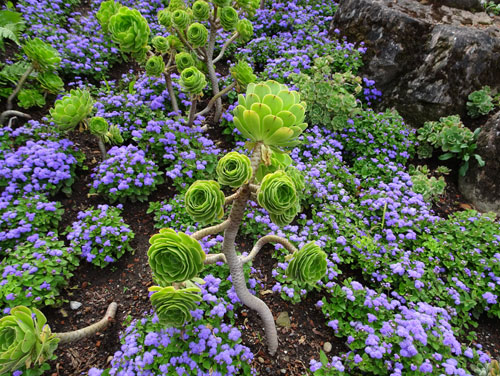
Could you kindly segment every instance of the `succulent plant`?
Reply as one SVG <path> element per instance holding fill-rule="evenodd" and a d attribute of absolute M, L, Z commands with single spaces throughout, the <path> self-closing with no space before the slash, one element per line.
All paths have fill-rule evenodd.
<path fill-rule="evenodd" d="M 150 298 L 151 302 L 155 309 L 160 323 L 168 327 L 180 327 L 192 317 L 190 311 L 197 309 L 197 302 L 201 301 L 201 296 L 197 293 L 201 291 L 199 288 L 188 288 L 176 290 L 173 286 L 164 287 L 154 286 L 149 288 L 149 291 L 153 293 Z"/>
<path fill-rule="evenodd" d="M 108 133 L 109 129 L 109 125 L 106 119 L 105 119 L 101 117 L 94 117 L 89 120 L 88 124 L 89 128 L 89 129 L 92 134 L 102 138 L 103 137 Z"/>
<path fill-rule="evenodd" d="M 28 368 L 32 365 L 42 365 L 46 360 L 51 359 L 59 341 L 57 337 L 51 333 L 50 327 L 46 323 L 46 318 L 40 311 L 35 308 L 31 309 L 23 306 L 19 306 L 11 309 L 10 315 L 0 318 L 0 374 L 7 374 L 24 367 Z"/>
<path fill-rule="evenodd" d="M 196 19 L 200 21 L 204 21 L 208 20 L 211 11 L 210 6 L 206 1 L 202 0 L 199 0 L 195 1 L 192 7 L 193 15 Z"/>
<path fill-rule="evenodd" d="M 212 0 L 212 3 L 218 7 L 220 8 L 224 7 L 229 6 L 230 2 L 230 0 Z"/>
<path fill-rule="evenodd" d="M 109 128 L 108 132 L 105 137 L 106 137 L 106 142 L 112 143 L 115 144 L 122 144 L 124 140 L 120 130 L 116 125 L 111 125 Z"/>
<path fill-rule="evenodd" d="M 228 6 L 224 6 L 220 11 L 219 17 L 222 28 L 223 27 L 224 31 L 230 31 L 234 30 L 237 24 L 239 19 L 237 11 L 232 7 Z"/>
<path fill-rule="evenodd" d="M 167 38 L 166 38 L 162 36 L 155 36 L 152 40 L 151 42 L 156 51 L 161 54 L 168 52 L 169 48 L 169 44 Z"/>
<path fill-rule="evenodd" d="M 169 45 L 169 48 L 176 51 L 181 51 L 184 49 L 183 45 L 181 41 L 177 36 L 173 35 L 170 35 L 166 37 Z"/>
<path fill-rule="evenodd" d="M 185 69 L 195 65 L 195 62 L 191 54 L 190 54 L 186 52 L 180 52 L 175 55 L 175 60 L 177 68 L 182 72 Z"/>
<path fill-rule="evenodd" d="M 255 177 L 257 182 L 261 182 L 262 180 L 267 174 L 272 173 L 278 170 L 286 170 L 289 165 L 290 167 L 292 160 L 288 154 L 276 152 L 272 151 L 270 157 L 269 164 L 261 163 L 258 168 Z"/>
<path fill-rule="evenodd" d="M 170 28 L 172 25 L 172 12 L 167 9 L 163 9 L 158 12 L 157 15 L 158 22 L 163 26 L 167 28 Z"/>
<path fill-rule="evenodd" d="M 44 42 L 38 38 L 34 38 L 27 41 L 23 47 L 23 51 L 27 56 L 30 60 L 33 67 L 36 71 L 41 72 L 51 71 L 56 69 L 59 65 L 61 61 L 60 55 L 57 50 L 48 44 Z"/>
<path fill-rule="evenodd" d="M 162 56 L 160 56 L 154 55 L 149 58 L 146 63 L 146 67 L 145 67 L 147 75 L 153 77 L 161 77 L 165 70 L 165 63 Z"/>
<path fill-rule="evenodd" d="M 303 247 L 297 252 L 293 254 L 293 257 L 289 263 L 286 272 L 287 276 L 302 282 L 313 284 L 320 280 L 325 275 L 327 268 L 326 254 L 314 242 L 310 242 Z"/>
<path fill-rule="evenodd" d="M 56 73 L 50 72 L 44 72 L 38 74 L 37 79 L 40 84 L 44 90 L 48 91 L 49 93 L 56 94 L 63 90 L 64 86 L 64 82 Z"/>
<path fill-rule="evenodd" d="M 110 17 L 108 26 L 113 41 L 119 45 L 121 50 L 126 53 L 131 53 L 137 56 L 144 54 L 149 40 L 150 30 L 147 20 L 141 15 L 139 11 L 125 7 L 121 7 L 116 14 Z"/>
<path fill-rule="evenodd" d="M 190 18 L 187 12 L 183 10 L 180 9 L 176 10 L 172 13 L 172 22 L 175 27 L 182 31 L 186 29 L 190 22 Z"/>
<path fill-rule="evenodd" d="M 56 101 L 53 108 L 49 111 L 55 124 L 62 130 L 66 131 L 74 129 L 77 125 L 89 116 L 93 108 L 93 101 L 88 91 L 82 90 L 71 90 L 69 95 L 63 97 L 63 98 Z"/>
<path fill-rule="evenodd" d="M 198 180 L 190 186 L 185 195 L 185 202 L 186 210 L 191 217 L 196 221 L 202 223 L 209 223 L 222 217 L 224 213 L 224 207 L 225 197 L 218 183 L 212 180 Z"/>
<path fill-rule="evenodd" d="M 240 89 L 244 89 L 251 83 L 255 82 L 257 78 L 249 64 L 245 61 L 241 60 L 238 63 L 231 67 L 230 70 L 231 74 L 236 81 Z"/>
<path fill-rule="evenodd" d="M 216 170 L 218 178 L 218 182 L 223 185 L 227 185 L 233 188 L 238 188 L 249 181 L 252 175 L 252 171 L 250 159 L 246 155 L 235 152 L 230 152 L 220 159 L 217 165 Z"/>
<path fill-rule="evenodd" d="M 296 189 L 299 194 L 305 189 L 305 178 L 303 174 L 303 173 L 293 166 L 289 166 L 286 170 L 287 175 L 291 178 L 294 183 Z"/>
<path fill-rule="evenodd" d="M 188 93 L 194 95 L 198 95 L 202 94 L 203 90 L 206 86 L 207 82 L 203 73 L 196 68 L 197 67 L 192 66 L 187 68 L 182 71 L 180 80 L 180 84 L 183 90 Z"/>
<path fill-rule="evenodd" d="M 173 11 L 177 10 L 179 9 L 184 10 L 186 9 L 186 5 L 184 1 L 185 0 L 171 0 L 169 1 L 168 10 Z"/>
<path fill-rule="evenodd" d="M 298 198 L 297 197 L 297 193 L 295 185 L 293 181 L 284 171 L 279 170 L 265 176 L 263 179 L 257 194 L 258 203 L 271 214 L 280 215 L 287 213 L 291 209 L 296 207 Z"/>
<path fill-rule="evenodd" d="M 117 3 L 113 0 L 108 0 L 101 3 L 99 10 L 96 14 L 96 17 L 104 32 L 108 32 L 109 21 L 112 16 L 117 13 L 120 8 L 121 8 L 121 4 Z"/>
<path fill-rule="evenodd" d="M 280 227 L 286 226 L 292 222 L 296 216 L 300 211 L 300 202 L 301 201 L 297 200 L 294 206 L 291 207 L 280 214 L 276 214 L 270 213 L 270 218 L 273 223 Z"/>
<path fill-rule="evenodd" d="M 206 256 L 201 247 L 198 241 L 182 232 L 177 233 L 171 229 L 162 229 L 159 233 L 151 237 L 150 242 L 151 245 L 147 254 L 152 271 L 154 280 L 161 286 L 165 286 L 175 282 L 181 282 L 192 279 L 202 270 Z"/>
<path fill-rule="evenodd" d="M 306 106 L 305 102 L 301 102 L 298 92 L 289 90 L 286 85 L 271 80 L 263 83 L 256 84 L 250 83 L 247 88 L 246 97 L 240 94 L 238 97 L 238 105 L 233 112 L 235 125 L 240 132 L 247 138 L 254 142 L 261 142 L 265 145 L 277 150 L 281 148 L 294 146 L 299 143 L 298 137 L 305 129 L 307 125 L 304 120 Z"/>
<path fill-rule="evenodd" d="M 187 33 L 187 38 L 190 44 L 195 48 L 203 47 L 207 42 L 208 35 L 208 31 L 205 26 L 199 23 L 194 23 L 189 26 Z"/>
<path fill-rule="evenodd" d="M 239 39 L 243 42 L 248 42 L 251 38 L 253 35 L 254 31 L 252 23 L 248 20 L 246 19 L 242 19 L 238 21 L 236 25 L 236 29 L 239 34 Z"/>

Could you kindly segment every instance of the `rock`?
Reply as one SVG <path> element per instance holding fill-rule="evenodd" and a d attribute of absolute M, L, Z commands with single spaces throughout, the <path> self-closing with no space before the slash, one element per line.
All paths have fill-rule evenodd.
<path fill-rule="evenodd" d="M 453 114 L 465 115 L 467 97 L 470 93 L 487 85 L 494 89 L 500 89 L 500 29 L 498 24 L 493 24 L 493 19 L 485 13 L 474 13 L 464 10 L 432 4 L 425 4 L 415 0 L 346 0 L 340 2 L 332 22 L 330 32 L 333 37 L 337 28 L 352 42 L 364 42 L 367 49 L 365 64 L 360 73 L 376 81 L 376 87 L 382 91 L 383 95 L 382 107 L 395 107 L 411 125 L 420 126 L 427 120 L 434 120 Z M 474 25 L 484 25 L 490 23 L 488 27 Z"/>
<path fill-rule="evenodd" d="M 78 310 L 82 305 L 82 303 L 75 301 L 70 301 L 70 308 L 73 310 Z"/>
<path fill-rule="evenodd" d="M 263 364 L 265 361 L 262 357 L 258 357 L 258 359 L 259 363 Z"/>
<path fill-rule="evenodd" d="M 432 3 L 453 8 L 457 8 L 465 10 L 474 11 L 478 11 L 483 9 L 482 5 L 480 0 L 433 0 Z"/>
<path fill-rule="evenodd" d="M 323 351 L 324 349 L 325 353 L 329 353 L 332 349 L 332 344 L 329 342 L 325 342 L 323 346 Z"/>
<path fill-rule="evenodd" d="M 276 324 L 282 327 L 289 328 L 291 325 L 290 319 L 287 311 L 284 312 L 280 312 L 277 319 L 276 320 Z"/>
<path fill-rule="evenodd" d="M 479 210 L 485 212 L 492 211 L 500 215 L 500 117 L 500 111 L 490 117 L 483 127 L 478 137 L 476 153 L 480 155 L 486 164 L 480 168 L 474 158 L 465 177 L 459 177 L 459 188 L 464 197 L 468 200 Z"/>

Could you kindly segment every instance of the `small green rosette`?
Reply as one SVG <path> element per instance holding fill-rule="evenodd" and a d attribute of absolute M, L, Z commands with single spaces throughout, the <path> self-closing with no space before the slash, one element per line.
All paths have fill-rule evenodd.
<path fill-rule="evenodd" d="M 177 10 L 179 9 L 184 10 L 186 9 L 186 5 L 184 1 L 185 0 L 170 0 L 168 7 L 168 10 L 173 11 Z"/>
<path fill-rule="evenodd" d="M 198 20 L 201 21 L 207 21 L 210 15 L 210 6 L 206 1 L 202 0 L 198 0 L 196 1 L 195 1 L 192 7 L 193 16 Z"/>
<path fill-rule="evenodd" d="M 169 45 L 169 48 L 176 51 L 180 51 L 183 50 L 184 47 L 181 40 L 176 36 L 174 35 L 170 35 L 166 37 Z"/>
<path fill-rule="evenodd" d="M 212 0 L 212 3 L 216 6 L 220 8 L 225 7 L 230 5 L 231 0 Z"/>
<path fill-rule="evenodd" d="M 98 136 L 99 137 L 103 137 L 108 133 L 109 129 L 109 125 L 106 119 L 105 119 L 101 117 L 94 117 L 90 119 L 88 124 L 90 132 L 94 135 Z"/>
<path fill-rule="evenodd" d="M 118 144 L 122 144 L 124 140 L 120 130 L 116 125 L 111 125 L 109 128 L 107 135 L 106 133 L 107 142 L 112 143 L 118 145 Z"/>
<path fill-rule="evenodd" d="M 239 19 L 237 11 L 232 7 L 228 6 L 224 6 L 220 11 L 219 20 L 220 18 L 220 23 L 224 30 L 225 31 L 230 31 L 234 30 L 237 24 Z"/>
<path fill-rule="evenodd" d="M 255 82 L 257 78 L 253 71 L 251 67 L 246 61 L 240 60 L 238 63 L 231 67 L 230 70 L 231 74 L 236 81 L 238 85 L 239 89 L 244 89 L 251 83 Z"/>
<path fill-rule="evenodd" d="M 313 284 L 320 280 L 326 274 L 327 268 L 326 253 L 318 246 L 314 242 L 310 242 L 303 247 L 297 252 L 293 256 L 286 270 L 286 274 L 289 278 L 306 283 Z"/>
<path fill-rule="evenodd" d="M 56 94 L 62 91 L 64 87 L 64 83 L 62 79 L 55 73 L 51 72 L 44 72 L 38 74 L 37 79 L 43 89 L 52 94 Z"/>
<path fill-rule="evenodd" d="M 38 38 L 34 38 L 27 41 L 23 47 L 23 51 L 31 62 L 34 69 L 39 72 L 53 71 L 58 67 L 61 61 L 61 58 L 58 51 L 54 48 L 40 39 Z"/>
<path fill-rule="evenodd" d="M 172 12 L 166 9 L 162 9 L 164 10 L 160 10 L 157 14 L 157 17 L 158 21 L 160 24 L 168 29 L 169 28 L 172 26 Z"/>
<path fill-rule="evenodd" d="M 165 63 L 162 56 L 158 56 L 154 55 L 156 56 L 152 56 L 147 60 L 145 69 L 148 76 L 155 77 L 161 77 L 165 70 Z"/>
<path fill-rule="evenodd" d="M 204 46 L 207 42 L 208 35 L 208 31 L 205 26 L 199 23 L 194 23 L 189 26 L 187 33 L 187 38 L 189 42 L 193 48 L 198 48 Z"/>
<path fill-rule="evenodd" d="M 153 235 L 149 241 L 151 245 L 148 251 L 148 258 L 153 274 L 153 278 L 159 285 L 164 286 L 169 285 L 174 282 L 182 282 L 194 278 L 203 268 L 206 256 L 197 240 L 182 232 L 176 232 L 171 229 L 161 229 L 159 234 Z"/>
<path fill-rule="evenodd" d="M 296 207 L 298 198 L 294 182 L 284 171 L 279 170 L 273 173 L 268 174 L 264 177 L 257 193 L 258 203 L 271 214 L 280 215 L 287 213 L 290 209 Z"/>
<path fill-rule="evenodd" d="M 180 84 L 183 90 L 188 93 L 194 95 L 198 95 L 202 94 L 203 90 L 206 86 L 207 82 L 204 74 L 195 67 L 193 66 L 182 70 L 180 80 Z"/>
<path fill-rule="evenodd" d="M 153 286 L 147 290 L 154 293 L 150 297 L 151 302 L 154 307 L 160 323 L 168 327 L 180 327 L 192 317 L 190 312 L 197 308 L 197 303 L 201 301 L 201 297 L 198 293 L 202 291 L 198 288 L 188 288 L 176 290 L 174 287 L 170 286 L 165 287 Z"/>
<path fill-rule="evenodd" d="M 139 11 L 135 9 L 131 9 L 123 6 L 109 20 L 109 30 L 111 33 L 111 39 L 120 46 L 120 49 L 125 53 L 131 53 L 138 56 L 144 53 L 149 40 L 150 30 L 147 20 L 143 17 Z"/>
<path fill-rule="evenodd" d="M 169 48 L 169 44 L 167 38 L 166 38 L 162 36 L 156 36 L 152 39 L 151 43 L 156 51 L 161 54 L 168 52 Z"/>
<path fill-rule="evenodd" d="M 203 224 L 209 223 L 224 216 L 224 207 L 225 197 L 223 193 L 220 189 L 220 185 L 216 182 L 212 180 L 198 180 L 190 186 L 185 195 L 185 202 L 186 210 L 188 213 L 194 220 Z"/>
<path fill-rule="evenodd" d="M 88 91 L 84 90 L 71 90 L 70 94 L 56 101 L 53 108 L 49 112 L 55 124 L 63 131 L 68 131 L 73 129 L 82 121 L 89 116 L 93 108 L 93 101 Z"/>
<path fill-rule="evenodd" d="M 181 52 L 175 55 L 175 61 L 178 71 L 181 72 L 187 68 L 191 67 L 195 65 L 195 62 L 191 54 L 186 52 Z"/>
<path fill-rule="evenodd" d="M 253 35 L 254 31 L 252 23 L 249 20 L 245 19 L 240 19 L 236 25 L 236 29 L 239 34 L 239 39 L 243 42 L 248 42 L 251 38 Z"/>
<path fill-rule="evenodd" d="M 227 185 L 233 188 L 238 188 L 247 183 L 252 176 L 251 160 L 246 155 L 235 152 L 230 152 L 220 159 L 217 165 L 216 170 L 218 178 L 218 182 L 223 185 Z"/>
<path fill-rule="evenodd" d="M 174 26 L 180 30 L 183 31 L 187 28 L 190 22 L 190 17 L 186 11 L 178 9 L 172 13 L 172 21 Z"/>

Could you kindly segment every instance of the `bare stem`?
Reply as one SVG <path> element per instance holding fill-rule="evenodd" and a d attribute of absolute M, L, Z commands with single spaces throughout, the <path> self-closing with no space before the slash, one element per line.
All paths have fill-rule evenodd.
<path fill-rule="evenodd" d="M 278 243 L 282 245 L 289 251 L 292 253 L 297 252 L 297 248 L 286 239 L 282 237 L 275 235 L 268 235 L 259 239 L 255 244 L 249 255 L 245 257 L 240 257 L 242 264 L 252 261 L 257 255 L 263 246 L 268 243 Z"/>
<path fill-rule="evenodd" d="M 213 96 L 216 97 L 219 92 L 219 85 L 215 70 L 213 59 L 213 56 L 216 39 L 217 31 L 216 23 L 217 17 L 217 12 L 218 8 L 215 6 L 213 17 L 210 21 L 210 33 L 208 45 L 208 48 L 205 49 L 206 61 L 207 68 L 210 81 L 211 81 L 212 87 Z M 222 102 L 219 96 L 216 101 L 216 109 L 214 118 L 215 124 L 219 121 L 222 114 Z"/>
<path fill-rule="evenodd" d="M 237 191 L 237 192 L 231 195 L 226 197 L 225 200 L 224 205 L 227 205 L 231 203 L 238 197 L 239 191 Z"/>
<path fill-rule="evenodd" d="M 173 89 L 172 81 L 170 73 L 166 71 L 165 73 L 164 71 L 164 76 L 166 83 L 167 88 L 172 106 L 173 111 L 178 112 L 179 112 L 179 109 L 177 101 L 174 90 Z"/>
<path fill-rule="evenodd" d="M 233 82 L 225 88 L 212 98 L 204 109 L 196 114 L 195 114 L 194 118 L 204 115 L 209 112 L 215 103 L 224 95 L 236 87 L 236 82 Z"/>
<path fill-rule="evenodd" d="M 237 39 L 240 34 L 238 33 L 240 32 L 235 32 L 230 39 L 226 41 L 221 50 L 219 54 L 213 61 L 214 64 L 218 62 L 223 56 L 225 51 L 230 44 Z"/>
<path fill-rule="evenodd" d="M 106 148 L 103 141 L 101 137 L 97 136 L 96 137 L 98 141 L 98 146 L 101 153 L 102 158 L 103 162 L 106 158 L 107 156 Z"/>
<path fill-rule="evenodd" d="M 113 302 L 108 306 L 105 316 L 98 322 L 94 324 L 81 329 L 69 332 L 61 333 L 54 333 L 60 340 L 59 344 L 77 341 L 90 336 L 106 328 L 110 322 L 114 319 L 116 313 L 117 307 L 117 303 Z"/>
<path fill-rule="evenodd" d="M 13 105 L 13 101 L 21 89 L 27 79 L 34 69 L 32 65 L 30 65 L 28 69 L 26 71 L 21 77 L 16 87 L 9 97 L 8 97 L 6 110 L 12 110 Z"/>
<path fill-rule="evenodd" d="M 223 231 L 227 228 L 229 224 L 229 220 L 225 220 L 225 221 L 219 224 L 197 231 L 191 235 L 190 236 L 195 239 L 199 240 L 207 236 L 212 235 L 219 233 Z"/>
<path fill-rule="evenodd" d="M 190 127 L 192 126 L 194 121 L 196 117 L 195 110 L 196 112 L 197 101 L 196 97 L 193 97 L 190 108 L 190 113 L 189 111 L 187 126 Z"/>
<path fill-rule="evenodd" d="M 0 115 L 0 124 L 4 124 L 5 120 L 10 116 L 17 116 L 22 117 L 27 119 L 31 119 L 31 116 L 25 113 L 19 111 L 13 110 L 5 110 L 7 111 L 3 111 Z"/>
<path fill-rule="evenodd" d="M 208 254 L 206 258 L 204 263 L 205 265 L 209 264 L 213 264 L 218 262 L 222 262 L 226 263 L 226 258 L 224 254 L 222 253 L 218 253 L 216 254 Z"/>

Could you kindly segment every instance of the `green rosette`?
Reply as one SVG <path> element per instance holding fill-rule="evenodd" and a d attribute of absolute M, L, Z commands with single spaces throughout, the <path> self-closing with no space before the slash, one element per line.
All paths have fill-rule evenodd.
<path fill-rule="evenodd" d="M 287 175 L 291 178 L 294 183 L 297 192 L 300 193 L 305 189 L 305 178 L 302 172 L 300 171 L 296 168 L 292 166 L 289 166 L 286 170 Z"/>
<path fill-rule="evenodd" d="M 106 136 L 108 140 L 107 142 L 117 145 L 122 144 L 124 140 L 121 133 L 120 129 L 115 125 L 111 125 Z"/>
<path fill-rule="evenodd" d="M 216 170 L 218 178 L 218 182 L 223 185 L 227 185 L 233 188 L 238 188 L 249 181 L 252 176 L 251 160 L 246 155 L 235 152 L 230 152 L 220 159 L 217 165 Z"/>
<path fill-rule="evenodd" d="M 156 56 L 152 56 L 147 60 L 145 68 L 146 72 L 147 75 L 153 77 L 161 77 L 165 70 L 165 63 L 162 56 L 158 56 L 154 55 Z"/>
<path fill-rule="evenodd" d="M 160 24 L 168 29 L 168 28 L 172 27 L 172 12 L 167 9 L 162 9 L 164 10 L 160 10 L 157 14 L 157 17 L 158 21 Z"/>
<path fill-rule="evenodd" d="M 150 266 L 152 270 L 154 279 L 159 285 L 164 286 L 169 285 L 174 282 L 182 282 L 194 278 L 203 268 L 206 256 L 197 240 L 182 232 L 177 233 L 171 229 L 161 229 L 158 234 L 152 236 L 149 241 L 151 245 L 147 253 Z"/>
<path fill-rule="evenodd" d="M 49 112 L 55 124 L 63 131 L 68 131 L 73 129 L 82 121 L 89 116 L 93 108 L 93 101 L 88 91 L 84 90 L 71 90 L 69 95 L 63 97 L 63 98 L 56 101 L 53 108 Z"/>
<path fill-rule="evenodd" d="M 185 322 L 189 321 L 192 317 L 190 312 L 196 309 L 198 305 L 197 303 L 201 301 L 200 290 L 199 288 L 186 288 L 177 290 L 171 286 L 164 287 L 154 286 L 147 289 L 153 293 L 150 297 L 151 302 L 154 307 L 160 323 L 168 327 L 175 327 L 180 328 Z"/>
<path fill-rule="evenodd" d="M 185 0 L 170 0 L 168 7 L 168 10 L 172 11 L 172 12 L 179 9 L 181 10 L 185 10 L 186 9 L 186 5 L 184 1 Z"/>
<path fill-rule="evenodd" d="M 250 83 L 247 87 L 246 96 L 239 94 L 238 99 L 239 104 L 234 110 L 234 124 L 244 137 L 248 138 L 253 142 L 260 142 L 278 152 L 283 148 L 297 146 L 300 142 L 298 138 L 308 125 L 304 122 L 306 103 L 300 101 L 300 96 L 298 92 L 289 90 L 287 86 L 274 81 L 270 80 L 259 84 Z"/>
<path fill-rule="evenodd" d="M 154 48 L 158 53 L 163 54 L 169 51 L 169 44 L 167 38 L 166 38 L 162 36 L 156 36 L 152 39 L 151 43 Z"/>
<path fill-rule="evenodd" d="M 121 7 L 121 4 L 117 3 L 113 0 L 108 0 L 101 3 L 99 10 L 96 14 L 96 17 L 104 33 L 108 32 L 109 21 L 112 16 L 118 12 Z"/>
<path fill-rule="evenodd" d="M 51 359 L 58 345 L 59 339 L 52 333 L 45 317 L 37 308 L 30 309 L 24 306 L 20 306 L 12 308 L 9 315 L 0 318 L 0 375 L 9 374 L 20 369 L 40 366 L 46 361 Z"/>
<path fill-rule="evenodd" d="M 237 24 L 239 19 L 237 11 L 232 7 L 228 6 L 224 6 L 226 7 L 221 8 L 219 16 L 220 23 L 224 30 L 225 31 L 230 31 L 234 30 Z"/>
<path fill-rule="evenodd" d="M 195 48 L 203 47 L 207 42 L 208 35 L 208 31 L 205 26 L 199 23 L 194 23 L 189 26 L 187 33 L 187 39 L 194 49 Z"/>
<path fill-rule="evenodd" d="M 38 38 L 34 38 L 27 41 L 23 47 L 23 51 L 27 56 L 31 63 L 34 69 L 39 72 L 53 71 L 58 67 L 61 61 L 61 58 L 58 51 L 54 48 L 40 39 Z"/>
<path fill-rule="evenodd" d="M 294 182 L 284 171 L 279 170 L 264 177 L 257 193 L 257 197 L 259 205 L 266 209 L 270 214 L 279 215 L 283 214 L 292 208 L 296 206 L 298 198 Z"/>
<path fill-rule="evenodd" d="M 256 173 L 256 181 L 260 183 L 267 174 L 272 173 L 278 170 L 286 170 L 289 165 L 290 167 L 292 160 L 288 154 L 271 151 L 270 164 L 260 163 Z"/>
<path fill-rule="evenodd" d="M 224 207 L 225 197 L 218 183 L 212 180 L 198 180 L 192 184 L 186 192 L 184 200 L 187 212 L 194 220 L 203 224 L 209 223 L 224 216 Z"/>
<path fill-rule="evenodd" d="M 109 30 L 111 33 L 111 39 L 118 44 L 121 50 L 125 53 L 131 53 L 139 56 L 143 54 L 149 41 L 150 29 L 147 20 L 142 16 L 138 10 L 121 7 L 109 20 Z"/>
<path fill-rule="evenodd" d="M 180 79 L 180 84 L 183 90 L 189 94 L 198 95 L 202 94 L 203 90 L 206 86 L 207 82 L 203 73 L 196 68 L 197 67 L 192 66 L 183 70 L 182 71 Z"/>
<path fill-rule="evenodd" d="M 286 226 L 292 222 L 300 210 L 300 207 L 299 200 L 296 200 L 296 205 L 287 210 L 281 214 L 274 214 L 270 213 L 270 218 L 273 223 L 280 227 Z"/>
<path fill-rule="evenodd" d="M 175 27 L 180 30 L 183 31 L 187 28 L 190 22 L 190 17 L 186 11 L 178 9 L 172 13 L 172 22 Z"/>
<path fill-rule="evenodd" d="M 251 83 L 255 82 L 257 78 L 253 71 L 252 67 L 245 61 L 241 60 L 238 63 L 231 67 L 230 70 L 231 74 L 236 81 L 238 85 L 239 89 L 244 89 Z"/>
<path fill-rule="evenodd" d="M 195 61 L 192 56 L 192 55 L 186 52 L 181 52 L 175 55 L 175 61 L 178 71 L 182 72 L 185 69 L 195 65 Z"/>
<path fill-rule="evenodd" d="M 196 0 L 198 1 L 195 1 L 192 7 L 193 16 L 198 20 L 201 21 L 206 21 L 209 19 L 210 13 L 210 6 L 206 1 L 200 0 Z"/>
<path fill-rule="evenodd" d="M 103 137 L 108 133 L 109 129 L 109 125 L 106 119 L 105 119 L 101 117 L 94 117 L 89 120 L 88 125 L 90 133 L 99 137 Z"/>
<path fill-rule="evenodd" d="M 314 242 L 310 242 L 303 247 L 297 252 L 293 256 L 286 270 L 286 275 L 290 278 L 304 283 L 315 284 L 326 274 L 327 268 L 326 253 L 318 246 Z"/>
<path fill-rule="evenodd" d="M 177 36 L 173 35 L 170 35 L 166 37 L 169 45 L 169 48 L 176 51 L 182 51 L 184 47 L 182 42 Z"/>
<path fill-rule="evenodd" d="M 56 94 L 62 91 L 64 87 L 64 83 L 62 79 L 56 73 L 50 72 L 44 72 L 38 74 L 37 79 L 43 89 L 52 94 Z"/>
<path fill-rule="evenodd" d="M 216 6 L 220 8 L 225 7 L 230 5 L 231 0 L 212 0 L 212 3 Z"/>
<path fill-rule="evenodd" d="M 252 38 L 254 31 L 252 23 L 248 20 L 246 19 L 242 19 L 237 22 L 236 29 L 239 35 L 239 39 L 243 42 L 247 42 Z"/>

